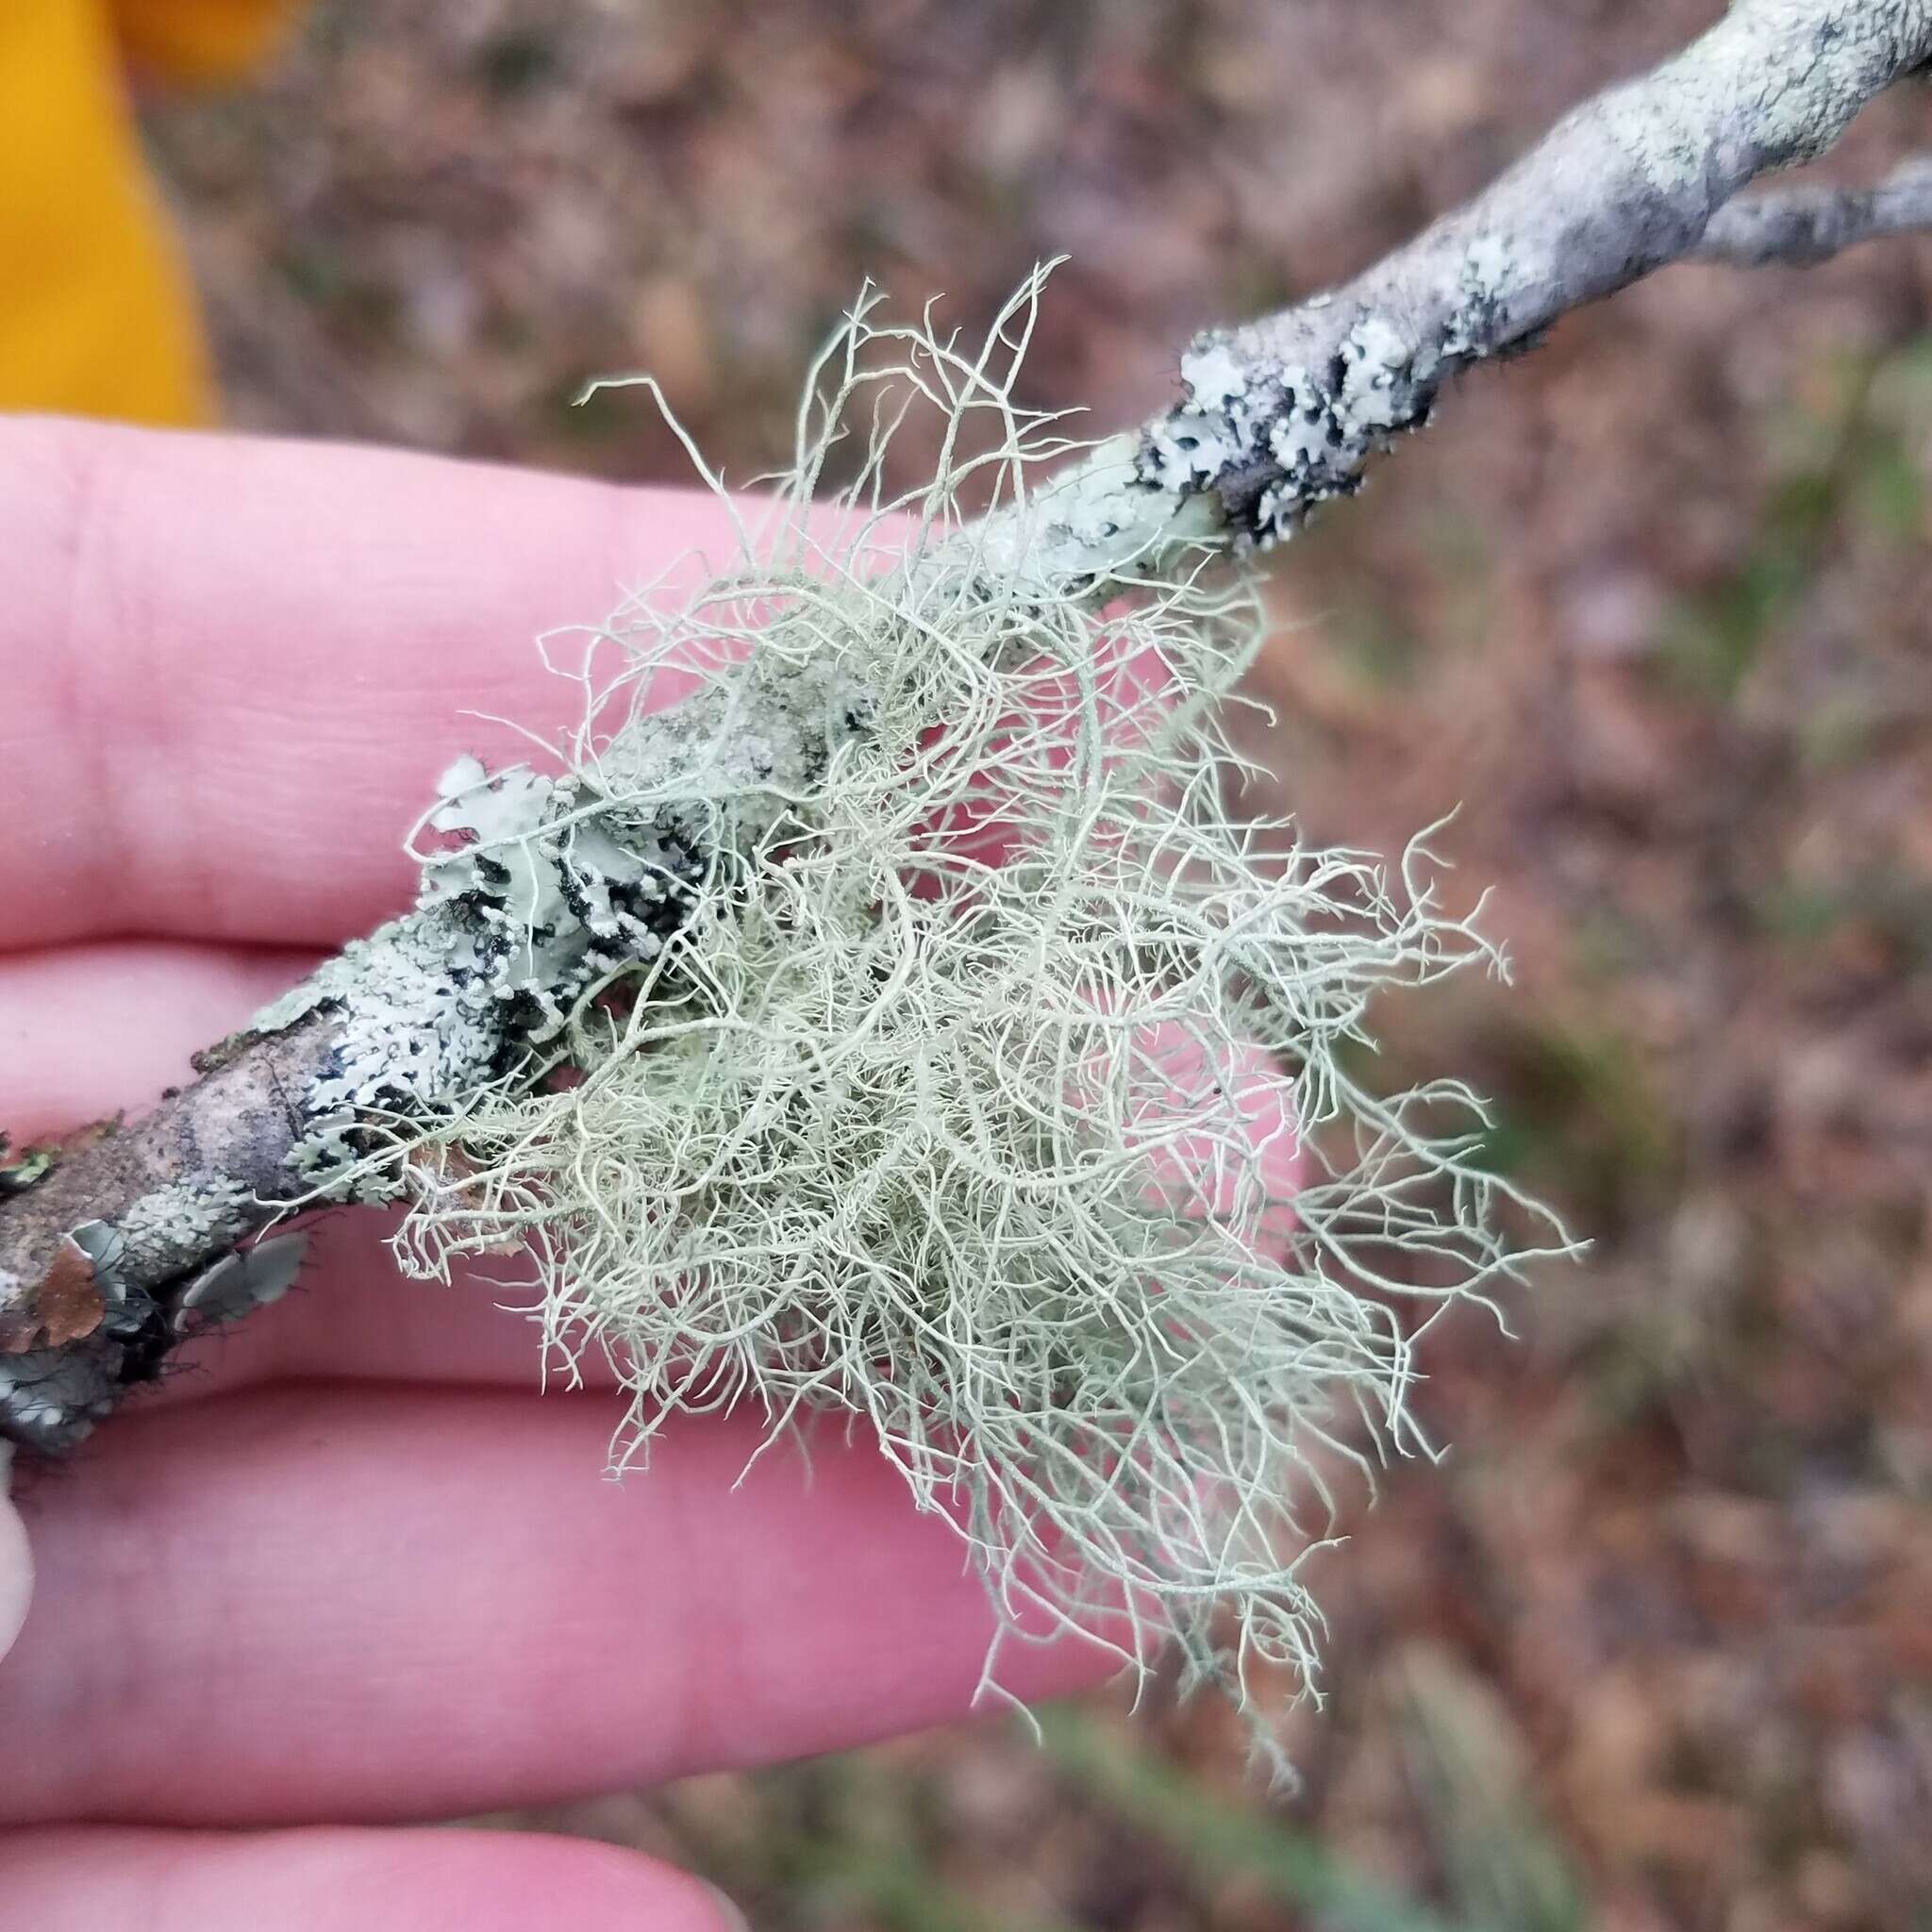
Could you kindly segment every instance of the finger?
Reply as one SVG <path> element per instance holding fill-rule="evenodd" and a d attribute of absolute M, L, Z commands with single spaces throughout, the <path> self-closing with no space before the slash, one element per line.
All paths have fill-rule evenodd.
<path fill-rule="evenodd" d="M 416 1932 L 443 1925 L 479 1932 L 728 1932 L 735 1919 L 701 1883 L 642 1856 L 613 1846 L 545 1835 L 467 1831 L 300 1830 L 240 1835 L 75 1827 L 0 1835 L 0 1895 L 13 1923 L 39 1932 L 89 1932 L 136 1926 L 154 1932 Z"/>
<path fill-rule="evenodd" d="M 650 1467 L 620 1484 L 598 1481 L 616 1410 L 606 1399 L 283 1389 L 126 1420 L 29 1501 L 40 1579 L 25 1632 L 0 1672 L 0 1724 L 9 1772 L 0 1801 L 18 1823 L 79 1814 L 108 1822 L 257 1824 L 448 1816 L 834 1749 L 960 1715 L 972 1705 L 992 1624 L 987 1599 L 946 1523 L 916 1512 L 902 1480 L 874 1449 L 824 1429 L 813 1441 L 811 1483 L 790 1444 L 744 1468 L 759 1434 L 750 1422 L 691 1424 L 667 1432 Z M 999 1681 L 1021 1696 L 1045 1695 L 1106 1673 L 1114 1659 L 1091 1642 L 1065 1640 L 1006 1653 Z"/>
<path fill-rule="evenodd" d="M 0 423 L 0 555 L 7 558 L 8 591 L 0 613 L 0 948 L 124 933 L 330 945 L 407 906 L 414 877 L 398 843 L 457 754 L 519 758 L 528 747 L 511 732 L 461 715 L 468 707 L 545 730 L 576 714 L 575 688 L 544 673 L 532 638 L 558 625 L 601 622 L 625 591 L 697 545 L 725 556 L 733 540 L 725 510 L 703 493 L 638 490 L 390 452 L 21 419 Z"/>
<path fill-rule="evenodd" d="M 10 1443 L 0 1447 L 0 1659 L 7 1656 L 25 1623 L 32 1592 L 33 1568 L 31 1551 L 24 1524 L 8 1494 L 13 1448 Z"/>
<path fill-rule="evenodd" d="M 145 1110 L 164 1088 L 193 1079 L 191 1056 L 242 1026 L 254 1012 L 304 975 L 315 961 L 314 953 L 144 941 L 87 944 L 0 957 L 0 1128 L 19 1146 L 122 1111 Z"/>

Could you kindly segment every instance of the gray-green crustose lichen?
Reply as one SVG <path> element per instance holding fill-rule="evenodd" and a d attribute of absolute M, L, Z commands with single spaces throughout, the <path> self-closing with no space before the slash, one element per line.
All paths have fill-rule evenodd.
<path fill-rule="evenodd" d="M 249 1225 L 250 1192 L 225 1175 L 191 1176 L 141 1197 L 110 1229 L 99 1223 L 83 1223 L 71 1235 L 93 1258 L 96 1281 L 120 1284 L 130 1275 L 161 1280 L 183 1272 L 212 1246 L 237 1241 Z"/>
<path fill-rule="evenodd" d="M 1319 505 L 1357 491 L 1371 459 L 1398 434 L 1425 425 L 1445 366 L 1489 343 L 1495 330 L 1489 249 L 1502 246 L 1491 239 L 1465 265 L 1464 305 L 1431 340 L 1421 340 L 1387 316 L 1368 309 L 1346 331 L 1326 365 L 1317 368 L 1262 354 L 1230 331 L 1204 334 L 1181 358 L 1182 401 L 1145 436 L 1139 474 L 1158 492 L 1186 496 L 1215 490 L 1224 508 L 1241 508 L 1243 540 L 1263 550 L 1293 534 Z"/>

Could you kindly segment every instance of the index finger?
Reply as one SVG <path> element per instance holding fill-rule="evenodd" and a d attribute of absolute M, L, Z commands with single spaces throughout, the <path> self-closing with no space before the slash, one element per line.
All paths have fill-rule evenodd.
<path fill-rule="evenodd" d="M 399 841 L 457 754 L 514 759 L 528 748 L 512 731 L 463 714 L 487 711 L 544 731 L 574 712 L 577 693 L 545 671 L 532 639 L 561 625 L 602 620 L 634 583 L 696 548 L 724 557 L 735 540 L 725 508 L 703 492 L 638 489 L 387 451 L 19 419 L 0 425 L 0 950 L 123 934 L 332 945 L 408 906 L 416 879 Z"/>
<path fill-rule="evenodd" d="M 22 1639 L 0 1671 L 0 1730 L 8 1755 L 0 1822 L 73 1818 L 207 1824 L 448 1816 L 837 1749 L 960 1716 L 975 1706 L 996 1623 L 986 1585 L 956 1532 L 916 1502 L 879 1451 L 831 1424 L 815 1432 L 809 1461 L 796 1450 L 752 1459 L 765 1431 L 755 1415 L 697 1420 L 660 1438 L 650 1467 L 620 1484 L 598 1480 L 621 1408 L 592 1395 L 535 1403 L 501 1391 L 307 1385 L 195 1404 L 127 1421 L 24 1502 L 42 1575 Z M 999 1657 L 1001 1689 L 1019 1698 L 1050 1695 L 1113 1674 L 1121 1654 L 1030 1613 Z M 1129 1633 L 1096 1616 L 1108 1639 Z"/>

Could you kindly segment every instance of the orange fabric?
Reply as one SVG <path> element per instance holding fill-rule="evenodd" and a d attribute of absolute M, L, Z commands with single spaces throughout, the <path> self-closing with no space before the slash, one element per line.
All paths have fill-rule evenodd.
<path fill-rule="evenodd" d="M 242 77 L 267 55 L 291 11 L 293 0 L 108 0 L 113 25 L 126 57 L 136 64 L 168 77 L 195 82 L 229 81 Z"/>
<path fill-rule="evenodd" d="M 158 194 L 145 174 L 124 79 L 127 59 L 184 77 L 209 78 L 233 74 L 259 52 L 287 8 L 284 0 L 0 0 L 0 408 L 34 408 L 175 425 L 207 422 L 214 414 L 214 397 L 190 284 Z"/>

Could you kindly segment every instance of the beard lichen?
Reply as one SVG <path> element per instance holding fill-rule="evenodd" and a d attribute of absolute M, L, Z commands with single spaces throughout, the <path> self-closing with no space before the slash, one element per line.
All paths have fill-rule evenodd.
<path fill-rule="evenodd" d="M 1028 555 L 1025 531 L 1065 541 L 1034 467 L 1072 446 L 1011 398 L 1035 283 L 974 353 L 856 311 L 814 373 L 793 463 L 727 568 L 670 613 L 644 593 L 591 636 L 575 675 L 584 700 L 554 778 L 458 767 L 427 827 L 460 841 L 421 852 L 431 897 L 490 881 L 501 909 L 500 993 L 544 1003 L 528 1062 L 399 1134 L 414 1197 L 395 1243 L 408 1272 L 445 1279 L 459 1257 L 527 1247 L 552 1360 L 608 1355 L 631 1398 L 614 1460 L 633 1464 L 675 1416 L 751 1409 L 776 1443 L 814 1410 L 842 1413 L 958 1532 L 997 1610 L 989 1685 L 1003 1643 L 1071 1625 L 1103 1634 L 1143 1674 L 1158 1633 L 1246 1703 L 1259 1665 L 1313 1690 L 1319 1624 L 1304 1565 L 1336 1528 L 1335 1474 L 1422 1446 L 1407 1412 L 1419 1332 L 1532 1257 L 1504 1228 L 1540 1216 L 1480 1161 L 1480 1103 L 1453 1080 L 1386 1095 L 1365 1076 L 1373 1003 L 1499 956 L 1436 898 L 1420 840 L 1398 864 L 1305 844 L 1290 820 L 1243 817 L 1230 796 L 1252 774 L 1224 725 L 1262 627 L 1253 585 L 1196 549 L 1069 582 Z M 937 480 L 899 496 L 883 484 L 885 447 L 912 406 L 939 412 Z M 826 469 L 853 424 L 856 475 L 834 490 Z"/>

